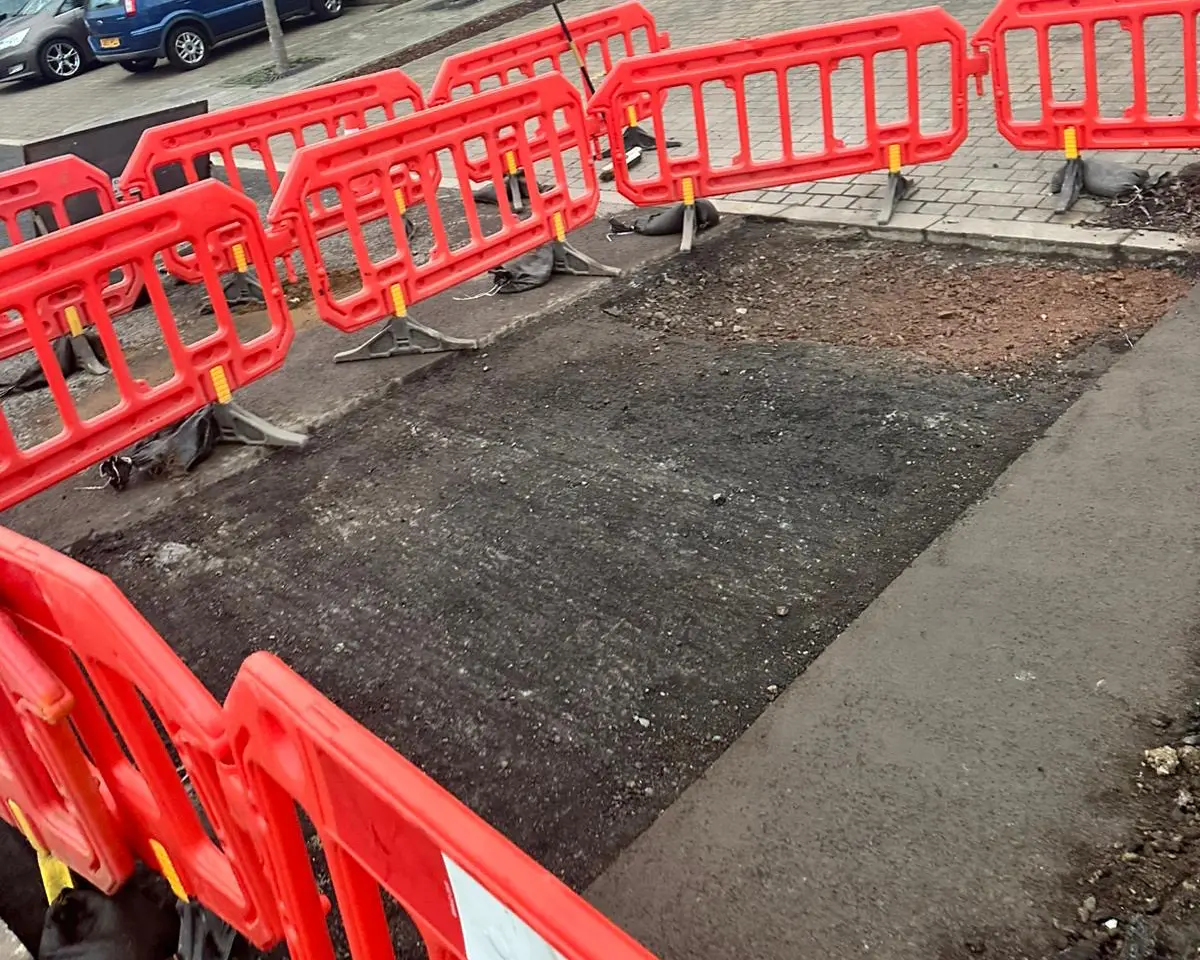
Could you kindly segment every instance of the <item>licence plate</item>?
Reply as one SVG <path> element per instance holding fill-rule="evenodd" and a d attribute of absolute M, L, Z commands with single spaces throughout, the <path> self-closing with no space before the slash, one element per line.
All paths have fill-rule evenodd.
<path fill-rule="evenodd" d="M 101 38 L 98 45 L 103 49 L 110 49 L 119 48 L 121 42 L 119 38 Z"/>

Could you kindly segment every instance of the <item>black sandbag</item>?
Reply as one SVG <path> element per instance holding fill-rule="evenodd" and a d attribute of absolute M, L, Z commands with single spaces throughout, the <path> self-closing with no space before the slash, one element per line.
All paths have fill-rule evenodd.
<path fill-rule="evenodd" d="M 610 220 L 611 228 L 618 233 L 634 233 L 650 236 L 662 236 L 682 233 L 685 208 L 683 204 L 679 204 L 668 209 L 651 213 L 640 217 L 630 223 L 625 223 L 614 218 Z M 718 225 L 720 219 L 719 212 L 713 203 L 704 199 L 696 199 L 695 204 L 697 219 L 697 230 L 702 231 Z"/>
<path fill-rule="evenodd" d="M 135 477 L 160 478 L 188 472 L 208 458 L 220 441 L 220 429 L 211 403 L 181 421 L 138 442 L 126 452 L 107 459 L 100 466 L 101 476 L 116 490 L 123 490 Z"/>
<path fill-rule="evenodd" d="M 1092 196 L 1109 199 L 1114 199 L 1128 194 L 1144 185 L 1149 178 L 1149 171 L 1143 168 L 1134 167 L 1101 157 L 1086 157 L 1080 159 L 1083 169 L 1083 191 Z M 1056 194 L 1061 191 L 1065 175 L 1065 167 L 1060 167 L 1052 178 L 1050 186 L 1051 193 Z"/>
<path fill-rule="evenodd" d="M 473 197 L 476 202 L 491 205 L 498 205 L 497 191 L 494 183 L 488 183 L 473 192 Z M 516 178 L 520 195 L 527 201 L 530 197 L 529 188 L 524 173 L 517 173 Z M 539 182 L 537 186 L 538 193 L 545 192 L 545 187 Z M 506 196 L 511 197 L 507 185 L 506 181 Z"/>
<path fill-rule="evenodd" d="M 547 244 L 504 265 L 489 271 L 499 294 L 514 294 L 537 288 L 549 282 L 554 271 L 554 254 L 552 246 Z"/>
<path fill-rule="evenodd" d="M 65 889 L 48 908 L 37 960 L 167 960 L 174 956 L 179 943 L 179 921 L 174 896 L 163 879 L 146 871 L 138 871 L 112 898 L 91 889 Z"/>
<path fill-rule="evenodd" d="M 32 392 L 47 388 L 48 384 L 41 364 L 36 360 L 27 367 L 11 382 L 0 386 L 0 398 L 13 394 Z M 64 378 L 68 378 L 83 369 L 79 364 L 68 335 L 53 340 L 51 344 L 58 367 Z M 83 333 L 101 363 L 106 363 L 106 354 L 99 336 L 90 329 Z"/>

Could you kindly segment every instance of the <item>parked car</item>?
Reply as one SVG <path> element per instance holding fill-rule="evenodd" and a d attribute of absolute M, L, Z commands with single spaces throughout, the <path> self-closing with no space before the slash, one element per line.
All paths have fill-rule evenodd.
<path fill-rule="evenodd" d="M 266 26 L 263 0 L 89 0 L 86 18 L 91 53 L 101 62 L 116 62 L 130 72 L 139 73 L 153 69 L 158 59 L 165 58 L 178 69 L 193 70 L 207 63 L 214 45 L 263 30 Z M 322 20 L 334 19 L 343 13 L 344 0 L 275 0 L 281 21 L 310 15 Z"/>
<path fill-rule="evenodd" d="M 12 15 L 0 22 L 0 80 L 12 81 L 39 77 L 52 82 L 67 80 L 77 75 L 94 60 L 88 45 L 88 33 L 85 21 L 85 0 L 27 0 Z"/>

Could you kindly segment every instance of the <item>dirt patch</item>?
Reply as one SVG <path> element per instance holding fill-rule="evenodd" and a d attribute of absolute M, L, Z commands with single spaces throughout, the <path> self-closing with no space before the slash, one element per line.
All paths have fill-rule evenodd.
<path fill-rule="evenodd" d="M 946 368 L 973 372 L 1022 370 L 1059 364 L 1097 341 L 1126 349 L 1188 291 L 1192 281 L 1183 270 L 1022 259 L 952 248 L 889 244 L 852 238 L 811 241 L 797 228 L 775 222 L 757 222 L 738 232 L 738 257 L 730 257 L 726 249 L 706 248 L 692 258 L 675 260 L 661 276 L 608 305 L 610 313 L 665 333 L 700 333 L 725 343 L 805 341 L 898 350 Z"/>
<path fill-rule="evenodd" d="M 1200 236 L 1200 164 L 1190 164 L 1174 174 L 1168 174 L 1134 191 L 1130 195 L 1110 201 L 1097 222 L 1105 226 L 1116 228 L 1169 231 L 1189 236 Z"/>
<path fill-rule="evenodd" d="M 866 339 L 859 312 L 886 319 L 905 297 L 927 296 L 897 262 L 944 282 L 943 301 L 923 301 L 934 313 L 972 301 L 971 271 L 985 265 L 1028 281 L 1070 266 L 864 241 L 818 241 L 780 224 L 746 223 L 688 258 L 633 276 L 486 352 L 457 358 L 326 427 L 303 452 L 279 452 L 223 484 L 207 487 L 162 515 L 74 545 L 70 553 L 112 577 L 212 691 L 222 696 L 245 655 L 269 648 L 551 869 L 581 889 L 691 783 L 894 577 L 988 487 L 1115 355 L 1105 345 L 1072 377 L 1028 360 L 1020 377 L 966 376 L 921 340 Z M 739 305 L 755 311 L 762 332 L 733 331 Z M 0 913 L 25 894 L 0 874 Z M 863 288 L 873 262 L 893 279 Z M 1154 322 L 1149 306 L 1129 331 Z"/>

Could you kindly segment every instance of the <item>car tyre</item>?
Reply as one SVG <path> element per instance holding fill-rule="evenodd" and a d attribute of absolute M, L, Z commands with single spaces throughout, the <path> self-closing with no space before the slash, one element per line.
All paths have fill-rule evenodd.
<path fill-rule="evenodd" d="M 83 70 L 84 58 L 81 49 L 71 40 L 62 37 L 52 39 L 43 46 L 39 54 L 39 65 L 42 76 L 49 82 L 61 82 L 75 77 Z"/>
<path fill-rule="evenodd" d="M 127 71 L 134 74 L 147 73 L 154 69 L 158 59 L 151 57 L 123 61 L 119 61 L 121 67 Z"/>
<path fill-rule="evenodd" d="M 168 61 L 176 68 L 182 70 L 194 70 L 204 65 L 209 59 L 211 52 L 211 45 L 207 36 L 201 28 L 193 24 L 182 24 L 175 27 L 169 32 L 166 42 L 166 53 Z"/>
<path fill-rule="evenodd" d="M 316 19 L 324 21 L 332 20 L 341 16 L 344 10 L 344 0 L 313 0 L 313 8 Z"/>

